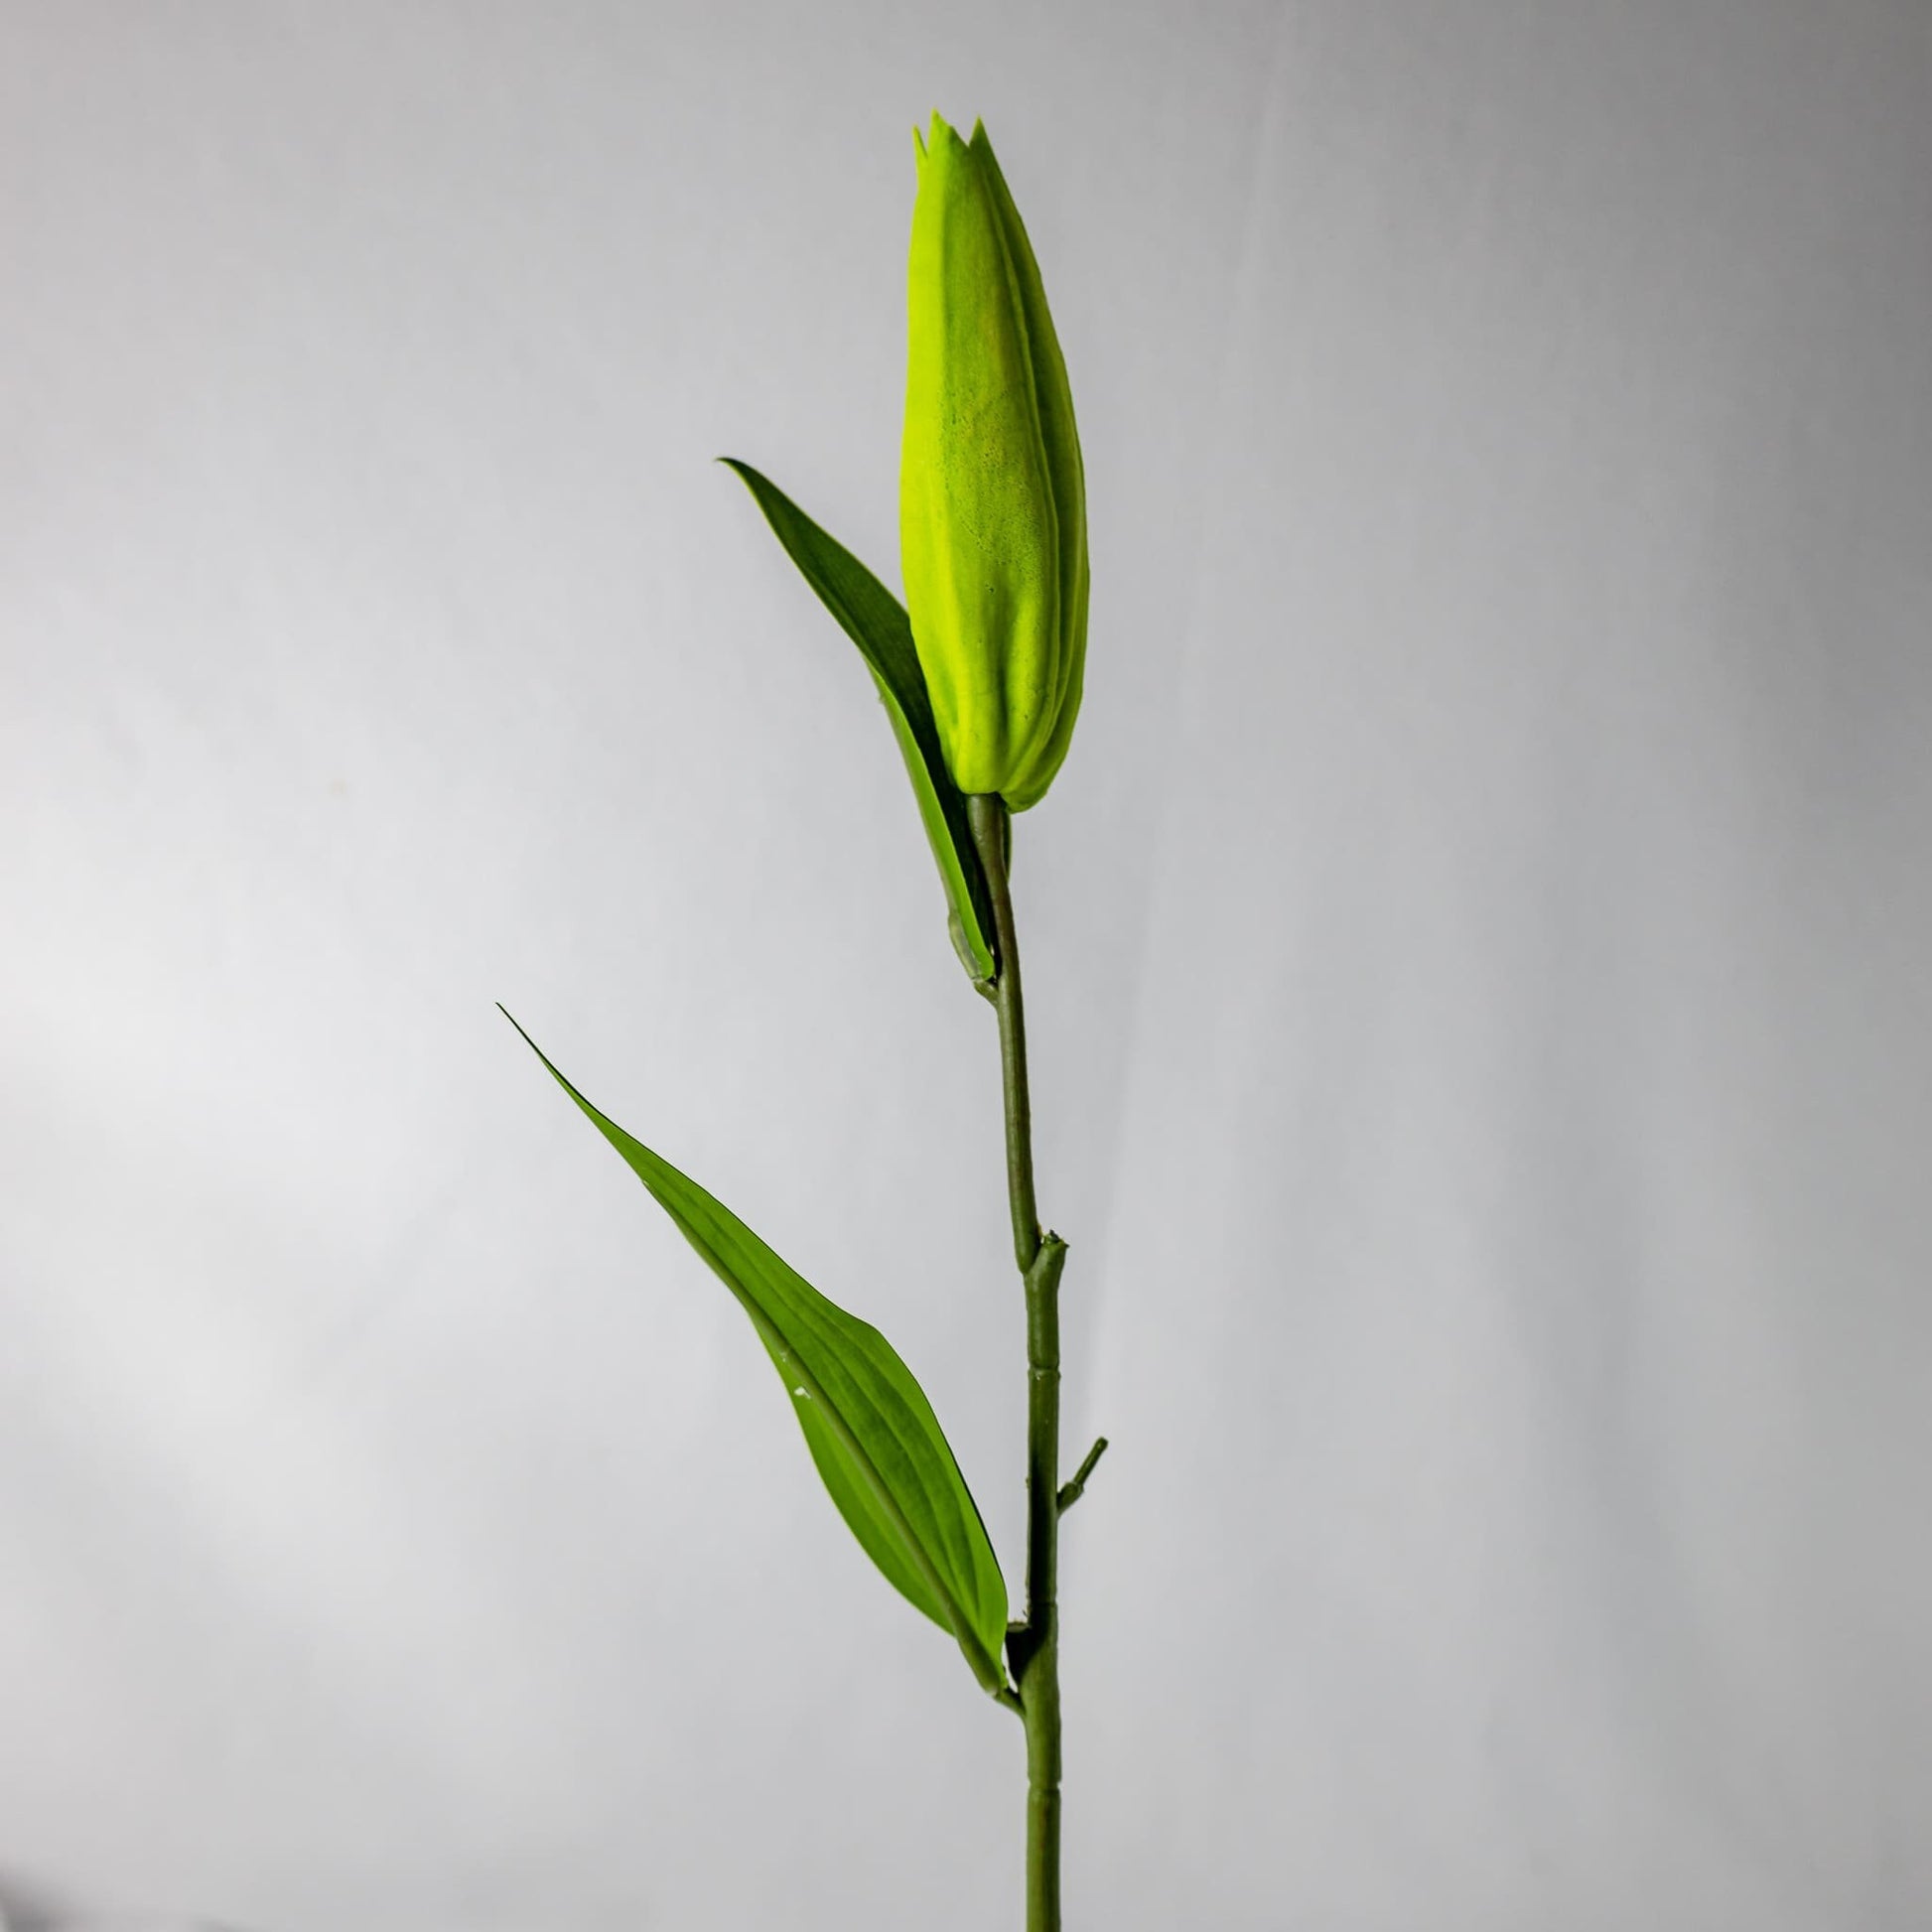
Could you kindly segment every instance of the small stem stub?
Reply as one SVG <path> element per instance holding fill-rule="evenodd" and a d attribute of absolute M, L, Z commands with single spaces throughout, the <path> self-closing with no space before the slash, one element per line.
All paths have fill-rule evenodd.
<path fill-rule="evenodd" d="M 1057 1509 L 1062 1515 L 1079 1499 L 1094 1468 L 1108 1446 L 1108 1440 L 1103 1436 L 1098 1438 L 1072 1478 L 1060 1488 L 1057 1497 Z"/>

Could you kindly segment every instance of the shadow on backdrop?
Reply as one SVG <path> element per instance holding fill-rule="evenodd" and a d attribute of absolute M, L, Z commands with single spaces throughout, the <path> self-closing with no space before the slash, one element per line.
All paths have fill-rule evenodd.
<path fill-rule="evenodd" d="M 50 1886 L 10 1868 L 0 1869 L 0 1932 L 249 1932 L 231 1923 L 174 1913 L 102 1909 L 82 1902 L 71 1890 Z"/>

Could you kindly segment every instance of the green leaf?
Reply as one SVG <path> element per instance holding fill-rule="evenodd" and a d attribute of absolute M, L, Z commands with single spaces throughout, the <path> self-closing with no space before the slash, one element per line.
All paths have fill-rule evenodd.
<path fill-rule="evenodd" d="M 819 1294 L 722 1203 L 604 1115 L 573 1086 L 505 1011 L 546 1068 L 619 1153 L 748 1312 L 788 1392 L 816 1466 L 839 1511 L 882 1573 L 916 1607 L 955 1636 L 982 1687 L 995 1696 L 1007 1689 L 1002 1657 L 1008 1607 L 1004 1580 L 980 1515 L 923 1390 L 884 1336 Z"/>
<path fill-rule="evenodd" d="M 758 471 L 734 458 L 721 459 L 744 481 L 792 561 L 861 651 L 881 693 L 917 798 L 919 812 L 947 893 L 951 937 L 964 967 L 975 982 L 990 980 L 994 973 L 991 906 L 967 822 L 965 800 L 945 765 L 926 684 L 904 609 L 873 574 Z"/>

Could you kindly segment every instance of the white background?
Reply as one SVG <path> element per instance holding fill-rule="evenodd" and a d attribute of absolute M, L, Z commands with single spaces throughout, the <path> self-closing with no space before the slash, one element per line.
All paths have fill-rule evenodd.
<path fill-rule="evenodd" d="M 1932 1924 L 1932 23 L 1919 0 L 1298 0 L 1287 6 L 10 3 L 0 8 L 0 1900 L 18 1921 L 140 1908 L 274 1932 L 589 1932 L 1019 1924 L 1021 1735 L 840 1527 L 746 1319 L 493 1011 L 500 998 L 595 1100 L 720 1193 L 824 1290 L 885 1327 L 930 1390 L 1018 1584 L 1024 1374 L 1001 1176 L 993 1017 L 960 976 L 897 753 L 858 663 L 717 454 L 759 463 L 893 582 L 912 123 L 985 116 L 1036 244 L 1071 370 L 1090 478 L 1094 586 L 1086 712 L 1054 792 L 1017 827 L 1045 1216 L 1068 1237 L 1068 1462 L 1102 1427 L 1115 1445 L 1064 1539 L 1068 1923 L 1113 1932 L 1846 1932 Z"/>

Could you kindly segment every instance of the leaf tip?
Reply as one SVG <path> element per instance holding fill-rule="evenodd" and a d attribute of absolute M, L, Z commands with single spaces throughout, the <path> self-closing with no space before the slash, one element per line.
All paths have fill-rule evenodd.
<path fill-rule="evenodd" d="M 500 1002 L 495 1002 L 496 1008 L 516 1031 L 525 1042 L 550 1071 L 555 1074 L 556 1070 L 528 1033 Z"/>

